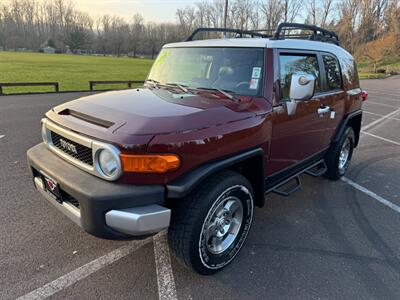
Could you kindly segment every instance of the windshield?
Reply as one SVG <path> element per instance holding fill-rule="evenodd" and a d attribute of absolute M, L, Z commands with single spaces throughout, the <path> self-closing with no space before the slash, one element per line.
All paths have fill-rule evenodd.
<path fill-rule="evenodd" d="M 260 48 L 166 48 L 161 51 L 152 68 L 149 75 L 148 80 L 152 82 L 156 82 L 160 84 L 176 84 L 184 87 L 198 89 L 217 89 L 240 95 L 256 96 L 261 94 L 262 90 L 264 58 L 264 51 Z"/>

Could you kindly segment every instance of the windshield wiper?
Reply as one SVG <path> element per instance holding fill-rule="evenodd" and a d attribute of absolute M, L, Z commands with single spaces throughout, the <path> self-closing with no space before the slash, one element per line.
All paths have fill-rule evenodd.
<path fill-rule="evenodd" d="M 207 90 L 213 91 L 217 91 L 219 92 L 225 96 L 229 99 L 235 102 L 241 102 L 241 100 L 237 98 L 237 97 L 230 93 L 234 93 L 233 91 L 225 90 L 213 87 L 214 88 L 204 87 L 199 87 L 196 89 Z"/>
<path fill-rule="evenodd" d="M 183 92 L 187 93 L 190 91 L 186 88 L 188 87 L 185 85 L 180 84 L 176 83 L 166 83 L 167 86 L 175 86 L 182 90 Z"/>
<path fill-rule="evenodd" d="M 147 78 L 146 83 L 150 83 L 154 86 L 152 87 L 159 88 L 159 86 L 160 82 L 153 79 L 148 79 Z"/>

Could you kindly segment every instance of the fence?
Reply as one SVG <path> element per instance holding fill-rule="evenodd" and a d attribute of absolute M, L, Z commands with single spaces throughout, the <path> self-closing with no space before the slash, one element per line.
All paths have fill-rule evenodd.
<path fill-rule="evenodd" d="M 22 94 L 20 93 L 4 93 L 3 87 L 14 87 L 47 86 L 53 86 L 56 93 L 60 92 L 59 86 L 61 85 L 57 82 L 31 82 L 27 83 L 0 83 L 0 97 L 1 95 L 5 95 Z M 130 80 L 125 81 L 124 80 L 120 80 L 116 81 L 89 81 L 89 90 L 70 91 L 70 90 L 64 92 L 76 92 L 95 91 L 95 86 L 98 85 L 104 85 L 123 84 L 127 84 L 128 88 L 133 88 L 131 87 L 135 84 L 144 84 L 144 81 Z"/>
<path fill-rule="evenodd" d="M 33 82 L 29 83 L 0 83 L 0 95 L 4 95 L 3 92 L 3 87 L 15 87 L 24 86 L 22 87 L 29 86 L 53 86 L 55 90 L 55 92 L 59 92 L 59 83 L 57 82 Z"/>
<path fill-rule="evenodd" d="M 97 85 L 115 84 L 127 84 L 128 86 L 128 88 L 132 88 L 132 84 L 142 84 L 145 82 L 143 81 L 89 81 L 89 87 L 90 91 L 94 91 L 94 87 Z"/>

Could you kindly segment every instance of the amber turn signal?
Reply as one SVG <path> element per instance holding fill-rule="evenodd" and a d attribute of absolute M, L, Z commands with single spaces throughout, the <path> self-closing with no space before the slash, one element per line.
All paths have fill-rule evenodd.
<path fill-rule="evenodd" d="M 180 161 L 178 156 L 172 154 L 162 155 L 138 155 L 120 154 L 122 166 L 124 172 L 137 173 L 155 173 L 160 174 L 175 170 L 180 167 Z"/>

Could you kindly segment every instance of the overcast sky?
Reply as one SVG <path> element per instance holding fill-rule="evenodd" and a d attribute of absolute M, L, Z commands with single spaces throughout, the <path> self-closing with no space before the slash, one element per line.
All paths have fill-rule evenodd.
<path fill-rule="evenodd" d="M 73 2 L 79 10 L 85 11 L 94 16 L 106 14 L 113 14 L 122 16 L 129 20 L 135 13 L 140 13 L 148 21 L 162 22 L 166 21 L 173 22 L 177 21 L 175 15 L 177 8 L 182 8 L 194 3 L 196 1 L 184 0 L 73 0 Z"/>

